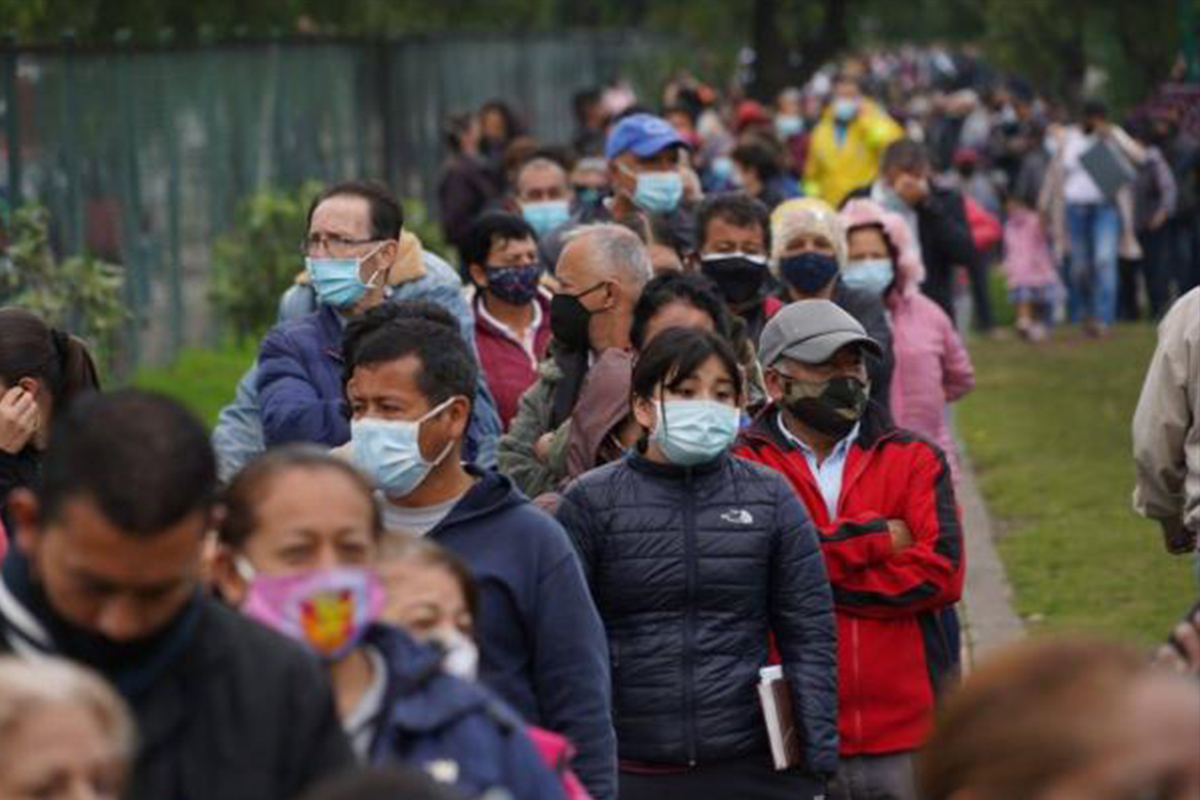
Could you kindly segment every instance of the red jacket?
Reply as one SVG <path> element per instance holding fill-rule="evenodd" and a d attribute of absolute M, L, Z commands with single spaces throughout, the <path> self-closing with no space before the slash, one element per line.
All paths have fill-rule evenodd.
<path fill-rule="evenodd" d="M 478 309 L 483 299 L 477 294 L 474 301 L 476 346 L 487 383 L 495 399 L 502 426 L 507 431 L 511 420 L 517 413 L 521 396 L 537 379 L 538 361 L 544 357 L 551 337 L 549 301 L 540 293 L 536 300 L 542 314 L 534 339 L 536 359 L 532 358 L 520 343 L 513 339 L 510 334 L 491 323 Z"/>
<path fill-rule="evenodd" d="M 774 407 L 765 410 L 744 434 L 735 452 L 745 458 L 770 466 L 786 477 L 804 502 L 818 530 L 834 596 L 839 642 L 839 730 L 841 755 L 880 754 L 917 749 L 931 728 L 936 688 L 949 671 L 951 656 L 937 612 L 960 598 L 965 567 L 961 527 L 947 458 L 932 444 L 907 431 L 896 428 L 872 405 L 848 454 L 836 517 L 832 519 L 802 452 L 781 435 Z M 914 546 L 895 555 L 887 525 L 889 519 L 903 520 L 913 533 Z"/>

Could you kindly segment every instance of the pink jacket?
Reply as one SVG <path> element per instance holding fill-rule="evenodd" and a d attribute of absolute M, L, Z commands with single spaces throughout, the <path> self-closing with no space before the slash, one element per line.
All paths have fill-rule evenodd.
<path fill-rule="evenodd" d="M 1027 209 L 1014 210 L 1009 215 L 1004 228 L 1004 247 L 1005 253 L 1003 267 L 1009 289 L 1057 287 L 1059 281 L 1050 249 L 1049 241 L 1037 212 Z"/>
<path fill-rule="evenodd" d="M 891 385 L 890 410 L 897 426 L 916 432 L 937 444 L 947 454 L 956 482 L 958 475 L 958 453 L 947 422 L 947 406 L 970 392 L 974 386 L 974 370 L 967 351 L 950 318 L 938 305 L 918 290 L 926 271 L 913 249 L 906 222 L 898 215 L 886 211 L 871 200 L 857 199 L 847 204 L 840 215 L 848 235 L 855 228 L 871 225 L 879 226 L 897 254 L 895 281 L 884 297 L 890 315 L 895 363 Z"/>

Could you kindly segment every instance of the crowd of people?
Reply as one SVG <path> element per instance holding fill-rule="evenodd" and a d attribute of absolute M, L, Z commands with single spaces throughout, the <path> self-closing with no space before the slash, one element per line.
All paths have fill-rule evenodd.
<path fill-rule="evenodd" d="M 1200 798 L 1200 686 L 1136 652 L 1089 640 L 1031 642 L 962 679 L 959 603 L 967 569 L 950 405 L 973 389 L 974 371 L 961 335 L 965 312 L 989 328 L 988 265 L 1000 258 L 1024 336 L 1040 340 L 1064 314 L 1100 337 L 1144 295 L 1154 316 L 1172 310 L 1140 414 L 1139 508 L 1160 521 L 1174 550 L 1195 549 L 1200 498 L 1196 416 L 1197 149 L 1169 115 L 1120 129 L 1093 103 L 1071 124 L 1024 86 L 943 87 L 962 67 L 909 53 L 854 62 L 781 94 L 773 106 L 728 100 L 688 77 L 670 83 L 660 109 L 640 106 L 622 86 L 576 96 L 579 130 L 568 147 L 543 146 L 502 101 L 448 121 L 440 220 L 460 262 L 452 266 L 406 230 L 403 209 L 388 188 L 368 180 L 335 184 L 313 201 L 303 236 L 303 276 L 280 297 L 279 316 L 211 434 L 174 399 L 138 390 L 103 391 L 85 344 L 19 308 L 0 311 L 0 653 L 0 798 L 416 799 L 971 798 Z M 1200 613 L 1181 626 L 1160 662 L 1200 672 Z M 783 687 L 773 718 L 760 691 Z M 1171 440 L 1155 437 L 1162 416 L 1175 420 Z"/>

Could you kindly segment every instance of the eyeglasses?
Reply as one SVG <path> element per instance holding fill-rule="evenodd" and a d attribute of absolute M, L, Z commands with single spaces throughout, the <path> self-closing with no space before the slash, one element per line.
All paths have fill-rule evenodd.
<path fill-rule="evenodd" d="M 335 256 L 346 255 L 355 247 L 373 243 L 381 240 L 376 238 L 356 239 L 349 238 L 334 234 L 332 235 L 312 234 L 302 239 L 300 245 L 300 253 L 306 256 L 310 255 L 324 247 L 325 251 Z"/>

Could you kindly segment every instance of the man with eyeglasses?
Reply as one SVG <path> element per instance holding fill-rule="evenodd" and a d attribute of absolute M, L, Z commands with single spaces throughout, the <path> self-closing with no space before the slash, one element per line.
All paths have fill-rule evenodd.
<path fill-rule="evenodd" d="M 402 232 L 403 216 L 400 206 L 385 188 L 371 183 L 351 182 L 334 186 L 316 199 L 310 209 L 308 232 L 302 242 L 309 286 L 290 289 L 280 306 L 285 317 L 307 303 L 306 294 L 315 294 L 315 311 L 279 324 L 264 339 L 254 377 L 244 378 L 234 404 L 223 412 L 213 439 L 219 452 L 238 436 L 245 440 L 232 449 L 239 453 L 252 450 L 253 426 L 261 418 L 262 447 L 297 441 L 339 446 L 350 438 L 341 385 L 341 338 L 347 321 L 388 300 L 426 300 L 445 307 L 461 321 L 465 335 L 474 336 L 470 312 L 460 294 L 457 276 L 445 262 L 421 257 L 419 242 Z M 500 429 L 493 401 L 485 385 L 479 386 L 468 433 L 468 458 L 490 467 Z M 222 453 L 222 477 L 227 479 L 235 465 Z"/>

